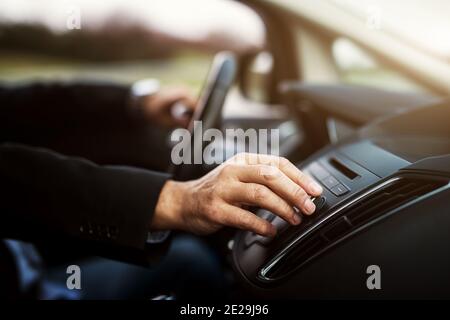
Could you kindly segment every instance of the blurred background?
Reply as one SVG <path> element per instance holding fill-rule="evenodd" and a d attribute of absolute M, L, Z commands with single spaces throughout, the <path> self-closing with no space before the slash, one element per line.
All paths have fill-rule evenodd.
<path fill-rule="evenodd" d="M 126 0 L 102 0 L 98 1 L 82 0 L 39 0 L 0 0 L 0 80 L 13 81 L 28 79 L 45 79 L 98 78 L 129 83 L 147 77 L 156 77 L 165 85 L 184 85 L 196 92 L 200 89 L 214 53 L 221 50 L 230 50 L 236 52 L 249 51 L 264 45 L 264 27 L 258 16 L 245 6 L 233 1 L 221 0 Z"/>
<path fill-rule="evenodd" d="M 254 53 L 247 90 L 248 96 L 257 101 L 267 100 L 267 93 L 263 86 L 264 76 L 269 73 L 274 64 L 272 54 L 266 47 L 266 30 L 261 18 L 248 6 L 232 0 L 0 0 L 0 81 L 15 81 L 39 79 L 99 78 L 128 83 L 147 77 L 159 78 L 163 84 L 188 86 L 196 94 L 201 87 L 213 54 L 221 50 L 229 50 L 242 55 Z M 331 12 L 334 8 L 365 21 L 366 27 L 361 32 L 369 38 L 375 33 L 386 34 L 416 50 L 448 65 L 450 61 L 450 0 L 323 0 L 315 1 L 283 0 L 277 1 L 261 0 L 261 2 L 273 3 L 298 16 L 307 16 L 320 24 L 336 20 L 335 24 L 339 25 L 336 15 Z M 345 36 L 335 37 L 330 45 L 333 67 L 336 71 L 334 76 L 325 75 L 325 64 L 318 60 L 323 53 L 318 50 L 305 25 L 299 25 L 298 32 L 294 37 L 300 42 L 309 41 L 305 49 L 316 56 L 309 60 L 299 57 L 304 62 L 303 81 L 343 83 L 373 86 L 391 90 L 422 92 L 428 89 L 376 59 L 364 48 Z M 414 63 L 414 57 L 407 57 L 408 61 Z M 309 53 L 298 51 L 306 57 Z"/>

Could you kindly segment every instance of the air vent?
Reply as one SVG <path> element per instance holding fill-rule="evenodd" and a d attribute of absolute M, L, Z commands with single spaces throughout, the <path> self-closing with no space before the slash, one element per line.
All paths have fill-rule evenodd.
<path fill-rule="evenodd" d="M 291 248 L 279 254 L 262 269 L 260 275 L 265 280 L 274 280 L 286 278 L 290 274 L 312 259 L 333 246 L 340 240 L 357 229 L 386 214 L 397 208 L 431 192 L 445 185 L 448 182 L 420 179 L 404 178 L 400 178 L 384 185 L 384 186 L 366 194 L 343 210 L 339 210 L 330 214 L 330 219 L 325 223 L 319 224 L 316 228 L 306 235 L 302 235 L 294 240 L 288 248 Z"/>
<path fill-rule="evenodd" d="M 363 201 L 359 201 L 345 212 L 345 215 L 350 223 L 355 227 L 365 224 L 377 217 L 416 199 L 444 185 L 444 183 L 438 182 L 434 182 L 405 179 L 400 179 L 380 190 L 363 199 Z"/>

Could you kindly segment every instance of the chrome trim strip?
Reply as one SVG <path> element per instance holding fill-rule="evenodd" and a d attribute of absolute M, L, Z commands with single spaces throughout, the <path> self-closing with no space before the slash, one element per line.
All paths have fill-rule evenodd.
<path fill-rule="evenodd" d="M 321 220 L 312 226 L 300 235 L 295 239 L 286 247 L 271 260 L 268 264 L 261 268 L 259 273 L 259 277 L 267 281 L 275 280 L 276 279 L 267 278 L 266 275 L 289 251 L 292 248 L 306 236 L 316 229 L 322 224 L 343 210 L 347 208 L 356 202 L 363 198 L 392 183 L 401 179 L 400 177 L 395 177 L 371 189 L 360 195 L 351 201 L 338 208 L 333 212 L 329 214 Z"/>
<path fill-rule="evenodd" d="M 274 281 L 277 279 L 268 278 L 266 275 L 289 251 L 293 247 L 306 236 L 308 235 L 316 229 L 322 224 L 343 210 L 354 204 L 354 203 L 367 196 L 377 191 L 382 188 L 404 178 L 400 177 L 395 177 L 384 182 L 365 192 L 328 215 L 305 231 L 294 240 L 285 248 L 279 253 L 266 265 L 262 267 L 258 275 L 260 279 L 267 281 Z M 450 188 L 450 182 L 448 184 L 426 194 L 429 196 Z"/>
<path fill-rule="evenodd" d="M 332 144 L 336 144 L 339 140 L 336 125 L 336 120 L 332 118 L 328 118 L 326 121 L 327 128 L 330 141 Z"/>

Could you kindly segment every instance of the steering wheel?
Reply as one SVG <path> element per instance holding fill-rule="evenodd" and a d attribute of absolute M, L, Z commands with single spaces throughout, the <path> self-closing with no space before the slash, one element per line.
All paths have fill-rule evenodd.
<path fill-rule="evenodd" d="M 169 170 L 173 175 L 174 179 L 184 181 L 199 177 L 202 173 L 202 164 L 194 164 L 194 154 L 203 154 L 204 144 L 202 133 L 207 129 L 220 127 L 221 115 L 225 99 L 233 83 L 236 73 L 236 58 L 231 53 L 225 52 L 220 52 L 214 57 L 207 79 L 200 96 L 198 104 L 192 116 L 188 129 L 191 137 L 190 145 L 191 155 L 191 164 L 184 164 L 176 165 L 172 164 Z"/>

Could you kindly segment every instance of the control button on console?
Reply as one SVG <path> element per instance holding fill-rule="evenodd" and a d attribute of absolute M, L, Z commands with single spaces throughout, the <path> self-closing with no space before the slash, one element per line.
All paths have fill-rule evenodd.
<path fill-rule="evenodd" d="M 276 216 L 271 212 L 260 208 L 258 216 L 267 221 L 272 222 L 272 221 Z"/>
<path fill-rule="evenodd" d="M 335 177 L 330 175 L 330 176 L 327 177 L 321 180 L 321 181 L 327 188 L 331 190 L 334 187 L 340 184 L 339 182 Z"/>
<path fill-rule="evenodd" d="M 331 174 L 325 169 L 323 167 L 316 163 L 312 163 L 309 168 L 312 174 L 319 180 L 321 180 L 325 178 Z"/>
<path fill-rule="evenodd" d="M 289 223 L 287 222 L 283 219 L 277 216 L 270 222 L 274 225 L 277 230 L 277 233 L 278 235 L 283 232 L 289 227 Z"/>
<path fill-rule="evenodd" d="M 320 211 L 325 205 L 326 203 L 326 197 L 323 196 L 319 196 L 313 200 L 314 205 L 315 203 L 316 208 L 316 212 Z"/>
<path fill-rule="evenodd" d="M 340 184 L 339 184 L 332 188 L 331 187 L 331 192 L 335 195 L 337 196 L 341 196 L 349 192 L 349 191 L 344 185 Z"/>

